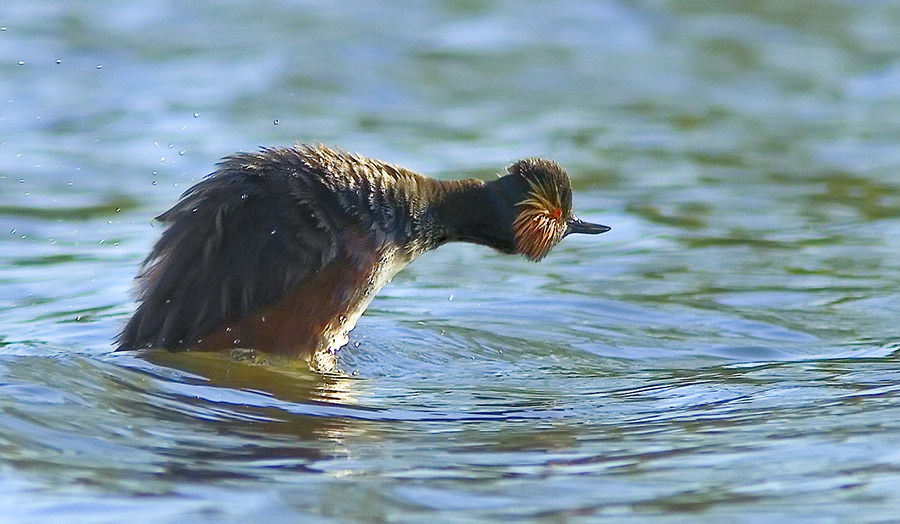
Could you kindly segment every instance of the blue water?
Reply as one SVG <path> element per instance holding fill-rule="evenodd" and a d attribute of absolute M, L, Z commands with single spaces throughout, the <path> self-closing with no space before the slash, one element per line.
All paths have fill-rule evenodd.
<path fill-rule="evenodd" d="M 886 522 L 900 514 L 900 322 L 900 38 L 900 6 L 878 1 L 717 2 L 662 0 L 626 2 L 270 2 L 70 2 L 45 0 L 4 5 L 0 17 L 0 521 L 5 522 L 581 522 Z M 470 245 L 449 245 L 419 258 L 378 295 L 338 358 L 342 373 L 318 376 L 299 363 L 257 354 L 112 353 L 112 341 L 132 311 L 131 279 L 162 228 L 152 220 L 231 151 L 317 140 L 443 178 L 491 178 L 513 160 L 529 156 L 553 157 L 570 170 L 578 216 L 614 227 L 601 237 L 568 238 L 539 265 Z"/>

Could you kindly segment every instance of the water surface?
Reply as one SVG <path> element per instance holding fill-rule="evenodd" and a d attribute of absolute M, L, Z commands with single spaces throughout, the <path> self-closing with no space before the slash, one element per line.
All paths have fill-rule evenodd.
<path fill-rule="evenodd" d="M 900 8 L 889 2 L 814 1 L 448 2 L 343 3 L 340 9 L 320 2 L 68 2 L 47 0 L 3 6 L 0 43 L 0 520 L 15 522 L 416 522 L 775 521 L 887 521 L 900 513 L 900 377 L 897 354 L 900 344 L 900 39 Z M 251 354 L 116 354 L 111 343 L 135 305 L 129 291 L 137 266 L 161 231 L 153 218 L 230 152 L 299 141 L 319 141 L 401 164 L 441 178 L 491 178 L 512 160 L 535 155 L 552 157 L 570 169 L 579 216 L 614 227 L 601 237 L 568 238 L 540 265 L 468 245 L 450 245 L 417 260 L 377 297 L 340 354 L 341 373 L 319 377 L 298 363 Z"/>

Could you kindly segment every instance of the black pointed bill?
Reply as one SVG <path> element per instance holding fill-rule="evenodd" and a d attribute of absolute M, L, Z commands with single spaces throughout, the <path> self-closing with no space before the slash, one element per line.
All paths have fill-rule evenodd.
<path fill-rule="evenodd" d="M 573 216 L 567 223 L 566 235 L 575 233 L 586 234 L 599 234 L 607 232 L 611 229 L 609 226 L 586 222 Z"/>

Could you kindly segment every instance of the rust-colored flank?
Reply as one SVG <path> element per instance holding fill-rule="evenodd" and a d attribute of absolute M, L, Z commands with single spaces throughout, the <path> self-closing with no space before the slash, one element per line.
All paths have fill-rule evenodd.
<path fill-rule="evenodd" d="M 475 180 L 440 181 L 388 163 L 320 145 L 300 145 L 290 148 L 266 148 L 257 153 L 240 153 L 223 159 L 216 171 L 187 191 L 176 205 L 158 217 L 167 227 L 142 266 L 137 279 L 138 307 L 118 339 L 120 349 L 218 350 L 232 348 L 249 348 L 307 360 L 314 369 L 325 372 L 335 367 L 334 353 L 349 340 L 347 335 L 379 289 L 417 256 L 450 241 L 472 242 L 539 261 L 565 236 L 572 233 L 599 234 L 610 228 L 581 221 L 573 215 L 571 185 L 565 170 L 552 160 L 530 158 L 511 164 L 506 175 L 490 182 Z"/>

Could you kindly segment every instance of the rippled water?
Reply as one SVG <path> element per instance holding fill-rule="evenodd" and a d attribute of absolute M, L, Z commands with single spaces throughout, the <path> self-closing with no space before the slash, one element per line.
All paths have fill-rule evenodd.
<path fill-rule="evenodd" d="M 535 521 L 888 521 L 900 514 L 900 292 L 900 8 L 892 2 L 827 0 L 782 2 L 649 0 L 632 2 L 343 2 L 340 8 L 321 2 L 46 2 L 4 4 L 0 35 L 0 520 L 14 522 L 412 522 Z M 111 342 L 134 306 L 129 291 L 137 265 L 161 230 L 151 221 L 227 153 L 298 140 L 326 142 L 441 177 L 491 177 L 510 161 L 535 154 L 555 158 L 570 169 L 579 215 L 614 227 L 602 237 L 568 238 L 540 265 L 468 245 L 447 246 L 416 261 L 377 297 L 339 356 L 343 373 L 319 377 L 298 363 L 251 354 L 114 354 Z"/>

